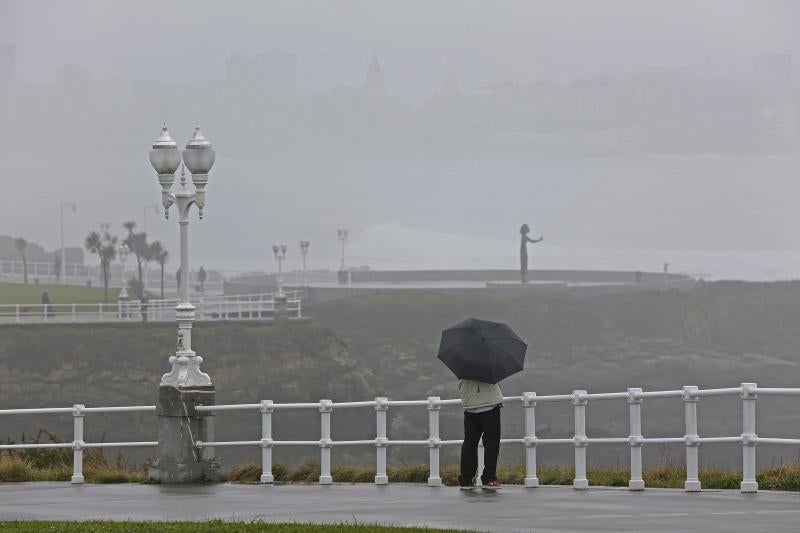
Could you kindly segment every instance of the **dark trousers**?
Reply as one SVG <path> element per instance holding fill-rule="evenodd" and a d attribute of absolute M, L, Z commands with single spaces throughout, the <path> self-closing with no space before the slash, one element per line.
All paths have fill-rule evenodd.
<path fill-rule="evenodd" d="M 490 410 L 479 413 L 464 412 L 464 441 L 462 445 L 459 482 L 461 486 L 472 485 L 478 466 L 478 443 L 482 439 L 484 447 L 484 469 L 481 476 L 481 480 L 483 484 L 496 480 L 496 469 L 499 451 L 501 428 L 500 406 L 498 406 Z"/>

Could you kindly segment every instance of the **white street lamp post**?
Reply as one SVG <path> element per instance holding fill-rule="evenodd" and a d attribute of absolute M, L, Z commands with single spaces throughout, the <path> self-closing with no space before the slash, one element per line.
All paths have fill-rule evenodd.
<path fill-rule="evenodd" d="M 202 220 L 208 175 L 215 161 L 214 150 L 197 127 L 181 155 L 165 124 L 149 155 L 150 161 L 157 174 L 162 191 L 162 202 L 166 218 L 172 205 L 176 205 L 180 230 L 180 261 L 181 277 L 179 302 L 176 308 L 178 329 L 176 354 L 168 359 L 173 369 L 162 376 L 159 389 L 158 406 L 159 426 L 158 457 L 150 469 L 149 478 L 162 483 L 185 483 L 211 479 L 221 479 L 222 473 L 211 446 L 198 450 L 197 443 L 202 440 L 213 440 L 212 416 L 197 410 L 197 406 L 214 405 L 215 393 L 210 377 L 199 368 L 204 359 L 192 351 L 191 334 L 195 316 L 195 308 L 189 301 L 189 260 L 188 229 L 191 206 L 196 205 Z M 180 178 L 175 193 L 171 191 L 179 165 L 181 168 Z M 190 189 L 185 169 L 190 170 L 194 191 Z"/>
<path fill-rule="evenodd" d="M 77 208 L 75 202 L 67 202 L 60 205 L 60 234 L 61 256 L 61 261 L 59 267 L 60 281 L 62 284 L 66 284 L 66 265 L 65 261 L 66 257 L 64 239 L 64 207 L 71 207 L 72 212 L 76 214 Z"/>
<path fill-rule="evenodd" d="M 125 278 L 126 266 L 126 262 L 129 252 L 129 248 L 127 244 L 123 243 L 118 247 L 118 254 L 122 268 L 121 273 L 121 289 L 119 295 L 119 299 L 128 299 L 129 296 L 126 289 L 126 282 Z"/>
<path fill-rule="evenodd" d="M 273 244 L 272 249 L 275 259 L 278 265 L 278 274 L 277 279 L 278 293 L 279 295 L 283 293 L 283 278 L 282 274 L 283 270 L 283 262 L 285 261 L 288 248 L 286 244 L 279 244 L 275 243 L 277 244 Z"/>
<path fill-rule="evenodd" d="M 195 308 L 189 301 L 189 248 L 188 237 L 189 217 L 191 206 L 196 205 L 202 220 L 205 200 L 205 188 L 208 182 L 208 176 L 215 160 L 215 152 L 198 127 L 182 154 L 183 164 L 181 164 L 181 153 L 164 125 L 161 136 L 156 140 L 150 153 L 150 161 L 158 176 L 158 180 L 162 190 L 162 201 L 166 219 L 169 215 L 169 208 L 173 205 L 177 207 L 180 232 L 180 269 L 182 274 L 179 290 L 179 303 L 176 308 L 178 327 L 178 348 L 175 355 L 169 358 L 172 368 L 171 372 L 164 374 L 161 381 L 161 386 L 187 387 L 212 385 L 210 377 L 199 369 L 203 359 L 192 350 L 191 337 L 192 326 L 195 319 Z M 177 190 L 173 193 L 171 189 L 175 180 L 175 172 L 180 164 L 181 172 Z M 185 172 L 186 167 L 190 172 L 195 191 L 191 192 Z"/>
<path fill-rule="evenodd" d="M 338 229 L 337 232 L 338 237 L 341 242 L 341 262 L 340 269 L 338 275 L 339 283 L 343 285 L 348 284 L 350 280 L 350 276 L 345 266 L 345 244 L 349 234 L 349 231 L 346 229 Z"/>
<path fill-rule="evenodd" d="M 307 284 L 307 273 L 306 262 L 307 256 L 311 242 L 307 239 L 300 240 L 300 245 L 302 256 L 302 284 L 304 288 Z"/>
<path fill-rule="evenodd" d="M 338 237 L 341 242 L 341 264 L 340 269 L 343 270 L 345 269 L 345 244 L 348 237 L 349 231 L 346 229 L 338 229 L 337 231 Z"/>
<path fill-rule="evenodd" d="M 287 307 L 288 299 L 283 290 L 283 264 L 286 258 L 288 247 L 285 243 L 280 245 L 276 243 L 272 247 L 273 253 L 278 265 L 277 292 L 274 297 L 274 320 L 284 320 L 288 318 L 287 311 Z"/>

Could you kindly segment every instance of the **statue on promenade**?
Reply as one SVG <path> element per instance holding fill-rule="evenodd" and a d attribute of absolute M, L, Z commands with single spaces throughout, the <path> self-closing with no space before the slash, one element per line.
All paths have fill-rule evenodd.
<path fill-rule="evenodd" d="M 536 239 L 532 239 L 528 237 L 530 230 L 529 226 L 527 224 L 523 224 L 520 229 L 521 238 L 520 249 L 520 264 L 521 282 L 523 285 L 527 283 L 528 265 L 527 243 L 537 243 L 543 241 L 543 237 Z"/>

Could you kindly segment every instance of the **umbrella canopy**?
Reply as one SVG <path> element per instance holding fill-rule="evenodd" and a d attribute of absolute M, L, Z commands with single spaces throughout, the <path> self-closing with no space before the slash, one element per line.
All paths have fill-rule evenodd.
<path fill-rule="evenodd" d="M 443 331 L 437 357 L 460 379 L 468 379 L 491 383 L 496 383 L 523 369 L 527 345 L 506 324 L 475 319 L 471 318 Z"/>

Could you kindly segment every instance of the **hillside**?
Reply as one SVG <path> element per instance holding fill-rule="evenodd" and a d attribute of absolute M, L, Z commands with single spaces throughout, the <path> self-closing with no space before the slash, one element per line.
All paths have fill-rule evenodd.
<path fill-rule="evenodd" d="M 435 357 L 440 330 L 470 316 L 506 321 L 530 344 L 526 370 L 503 383 L 504 392 L 509 395 L 531 390 L 540 394 L 568 392 L 578 388 L 596 392 L 621 391 L 634 385 L 649 390 L 695 385 L 703 387 L 731 386 L 747 380 L 778 387 L 800 385 L 800 283 L 707 283 L 687 292 L 658 292 L 580 299 L 564 294 L 536 295 L 518 299 L 465 298 L 433 293 L 385 293 L 308 306 L 313 322 L 278 325 L 250 323 L 198 323 L 193 341 L 217 387 L 219 402 L 347 400 L 364 400 L 381 394 L 397 399 L 456 396 L 456 380 Z M 174 347 L 174 327 L 160 324 L 54 325 L 0 327 L 0 405 L 7 407 L 68 405 L 79 401 L 89 405 L 153 404 L 160 375 L 168 369 L 167 360 Z M 757 432 L 764 436 L 800 437 L 800 405 L 793 399 L 760 398 Z M 110 440 L 155 438 L 151 416 L 94 417 L 87 418 L 88 437 Z M 741 431 L 738 398 L 713 398 L 700 403 L 700 430 L 703 435 L 738 435 Z M 649 400 L 643 408 L 645 435 L 679 436 L 683 434 L 683 406 L 680 400 Z M 589 403 L 587 425 L 590 436 L 627 436 L 627 404 L 621 401 Z M 319 417 L 315 411 L 277 413 L 273 432 L 278 439 L 314 439 L 319 433 Z M 366 438 L 374 435 L 374 415 L 369 408 L 334 413 L 334 438 Z M 427 425 L 425 408 L 393 408 L 390 412 L 390 436 L 397 438 L 426 438 Z M 222 413 L 217 418 L 218 436 L 227 440 L 258 438 L 259 430 L 257 413 Z M 572 436 L 572 411 L 568 405 L 540 406 L 537 418 L 539 436 Z M 45 427 L 70 436 L 69 416 L 4 419 L 0 438 L 19 438 L 19 433 Z M 736 445 L 704 445 L 701 452 L 705 464 L 736 466 L 742 454 Z M 626 446 L 591 446 L 590 462 L 612 466 L 627 463 Z M 522 414 L 519 404 L 504 408 L 504 433 L 509 436 L 522 435 Z M 449 408 L 442 411 L 442 436 L 456 439 L 461 433 L 460 412 Z M 797 455 L 797 449 L 759 445 L 760 464 Z M 372 461 L 373 451 L 368 448 L 336 449 L 334 460 Z M 572 449 L 561 445 L 540 450 L 543 462 L 569 462 Z M 644 452 L 650 463 L 669 453 L 682 459 L 682 447 L 650 446 Z M 276 461 L 289 461 L 319 453 L 313 448 L 294 450 L 276 450 Z M 427 448 L 391 450 L 393 461 L 426 457 Z M 503 454 L 504 462 L 521 462 L 521 449 L 510 445 Z M 230 457 L 255 459 L 258 451 L 238 449 Z M 448 447 L 442 461 L 453 461 L 457 450 Z"/>
<path fill-rule="evenodd" d="M 0 403 L 4 408 L 68 406 L 76 402 L 91 405 L 155 405 L 160 376 L 169 369 L 168 361 L 175 344 L 175 328 L 167 324 L 102 325 L 37 325 L 0 327 Z M 358 365 L 344 344 L 326 328 L 309 322 L 278 325 L 251 323 L 202 323 L 194 331 L 193 342 L 204 359 L 203 369 L 210 374 L 217 388 L 217 403 L 255 403 L 263 399 L 292 402 L 374 397 L 375 379 L 369 370 Z M 86 422 L 87 438 L 111 440 L 155 440 L 156 428 L 151 414 L 121 415 L 89 415 Z M 43 427 L 68 437 L 72 434 L 71 416 L 18 416 L 3 420 L 0 438 L 19 439 L 22 431 L 34 432 Z M 216 420 L 218 435 L 226 440 L 251 439 L 260 437 L 260 414 L 254 413 L 227 413 Z M 318 413 L 275 415 L 275 430 L 285 438 L 315 438 L 319 433 Z M 281 451 L 281 460 L 302 457 L 309 452 L 304 450 L 291 455 Z"/>
<path fill-rule="evenodd" d="M 684 385 L 727 388 L 748 380 L 779 387 L 800 385 L 800 283 L 709 283 L 687 292 L 651 292 L 580 299 L 564 294 L 548 294 L 508 300 L 456 297 L 439 294 L 388 293 L 317 305 L 309 310 L 317 322 L 326 325 L 348 344 L 354 359 L 373 370 L 380 390 L 393 397 L 457 396 L 456 383 L 450 372 L 435 358 L 440 330 L 470 316 L 508 322 L 529 344 L 526 370 L 502 383 L 505 394 L 518 394 L 528 390 L 543 394 L 568 392 L 577 388 L 597 392 L 622 391 L 635 386 L 647 389 L 676 389 Z M 791 399 L 760 399 L 758 430 L 760 434 L 800 436 L 800 409 Z M 736 435 L 740 433 L 740 402 L 732 397 L 703 400 L 700 409 L 700 429 L 706 435 Z M 683 435 L 683 405 L 677 400 L 651 400 L 644 405 L 644 434 L 670 436 Z M 624 402 L 595 402 L 590 405 L 587 422 L 590 436 L 627 436 L 627 407 Z M 572 429 L 571 409 L 566 406 L 546 406 L 537 418 L 540 436 L 570 436 Z M 593 446 L 589 457 L 606 464 L 625 463 L 627 450 L 618 446 Z M 729 445 L 704 446 L 706 460 L 735 465 L 741 451 Z M 506 434 L 521 434 L 522 416 L 517 405 L 505 407 Z M 394 428 L 410 432 L 425 420 L 404 411 L 394 416 Z M 796 449 L 759 446 L 761 461 L 797 455 Z M 442 415 L 445 434 L 458 435 L 460 430 L 458 413 Z M 546 448 L 542 460 L 569 461 L 570 449 Z M 681 447 L 649 447 L 646 451 L 652 461 L 666 452 L 682 457 Z M 519 460 L 519 452 L 509 452 Z"/>

